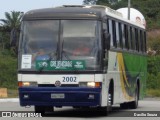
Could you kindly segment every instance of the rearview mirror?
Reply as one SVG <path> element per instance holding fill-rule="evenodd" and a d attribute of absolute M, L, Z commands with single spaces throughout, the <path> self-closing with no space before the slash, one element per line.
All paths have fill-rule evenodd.
<path fill-rule="evenodd" d="M 108 50 L 110 49 L 110 34 L 105 30 L 103 34 L 105 35 L 103 35 L 104 37 L 104 48 Z"/>

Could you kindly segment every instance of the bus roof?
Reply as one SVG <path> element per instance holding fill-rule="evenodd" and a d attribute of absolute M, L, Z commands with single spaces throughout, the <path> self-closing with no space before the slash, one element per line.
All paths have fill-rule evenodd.
<path fill-rule="evenodd" d="M 138 24 L 135 22 L 125 19 L 121 13 L 106 6 L 96 5 L 91 6 L 79 5 L 64 5 L 59 7 L 53 8 L 48 8 L 32 10 L 28 12 L 24 15 L 23 20 L 27 20 L 44 19 L 97 19 L 102 20 L 106 15 L 111 17 L 125 22 L 136 26 L 144 29 L 146 28 L 142 25 Z"/>
<path fill-rule="evenodd" d="M 59 7 L 55 8 L 48 8 L 42 9 L 32 10 L 28 12 L 24 15 L 23 20 L 38 19 L 102 19 L 102 18 L 105 14 L 105 12 L 101 10 L 94 9 L 90 9 L 86 8 L 86 9 L 79 7 Z"/>

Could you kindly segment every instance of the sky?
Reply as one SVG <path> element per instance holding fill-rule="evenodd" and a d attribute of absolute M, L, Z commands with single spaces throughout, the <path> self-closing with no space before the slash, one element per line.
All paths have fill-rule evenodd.
<path fill-rule="evenodd" d="M 20 11 L 25 13 L 26 12 L 33 9 L 46 8 L 59 6 L 64 5 L 82 5 L 83 1 L 84 0 L 0 0 L 0 19 L 5 19 L 4 13 L 6 12 L 15 11 Z"/>

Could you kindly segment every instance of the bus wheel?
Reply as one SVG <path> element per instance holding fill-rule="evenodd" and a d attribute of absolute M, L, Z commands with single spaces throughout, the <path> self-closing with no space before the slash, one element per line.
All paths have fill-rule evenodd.
<path fill-rule="evenodd" d="M 129 107 L 129 103 L 121 103 L 120 106 L 121 109 L 128 109 Z"/>
<path fill-rule="evenodd" d="M 73 106 L 74 109 L 78 109 L 82 107 L 77 106 Z"/>
<path fill-rule="evenodd" d="M 138 87 L 137 85 L 135 92 L 135 101 L 133 101 L 129 103 L 129 107 L 132 109 L 136 109 L 138 106 L 138 100 L 139 98 L 138 97 L 139 93 L 138 95 L 139 92 Z"/>
<path fill-rule="evenodd" d="M 45 113 L 45 107 L 43 106 L 35 106 L 34 109 L 35 109 L 35 113 L 41 113 L 41 115 L 44 115 Z"/>
<path fill-rule="evenodd" d="M 103 107 L 103 114 L 104 116 L 108 116 L 109 113 L 112 109 L 112 94 L 109 93 L 108 95 L 107 106 L 105 107 Z"/>
<path fill-rule="evenodd" d="M 45 107 L 45 112 L 54 112 L 54 107 L 52 106 L 49 106 Z"/>
<path fill-rule="evenodd" d="M 53 112 L 54 110 L 55 109 L 51 106 L 35 106 L 35 113 L 41 113 L 41 115 L 45 115 L 45 112 Z"/>
<path fill-rule="evenodd" d="M 108 111 L 111 111 L 112 109 L 112 94 L 110 92 L 108 95 L 107 107 L 108 105 Z"/>

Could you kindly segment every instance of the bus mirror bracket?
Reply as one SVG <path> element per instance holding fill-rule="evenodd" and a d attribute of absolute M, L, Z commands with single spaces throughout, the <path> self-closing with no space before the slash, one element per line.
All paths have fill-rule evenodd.
<path fill-rule="evenodd" d="M 110 34 L 106 31 L 104 31 L 104 40 L 105 41 L 104 44 L 105 42 L 104 46 L 106 46 L 104 48 L 108 50 L 110 49 Z"/>

